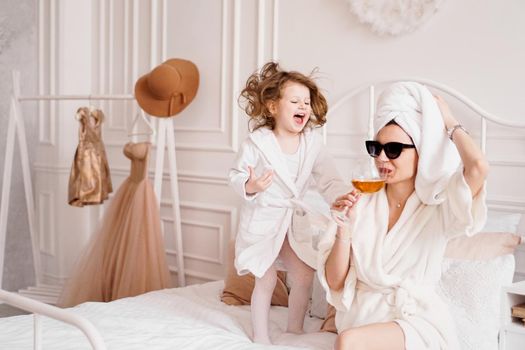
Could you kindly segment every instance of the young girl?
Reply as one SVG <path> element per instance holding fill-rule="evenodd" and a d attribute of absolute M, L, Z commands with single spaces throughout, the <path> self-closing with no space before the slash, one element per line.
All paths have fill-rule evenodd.
<path fill-rule="evenodd" d="M 236 242 L 235 266 L 239 275 L 252 273 L 256 280 L 251 302 L 253 333 L 253 342 L 271 344 L 268 329 L 268 317 L 271 298 L 276 282 L 277 270 L 287 270 L 290 286 L 288 323 L 287 332 L 303 334 L 303 324 L 309 298 L 316 258 L 312 237 L 308 232 L 308 225 L 301 221 L 304 211 L 295 208 L 301 201 L 313 178 L 318 188 L 328 203 L 332 202 L 341 191 L 345 192 L 347 188 L 339 177 L 333 161 L 326 153 L 322 143 L 322 136 L 311 129 L 324 125 L 326 121 L 327 105 L 326 100 L 312 79 L 298 72 L 281 70 L 277 63 L 269 62 L 258 72 L 250 76 L 241 94 L 246 103 L 245 110 L 251 120 L 252 132 L 242 145 L 237 158 L 229 174 L 231 185 L 244 200 Z"/>

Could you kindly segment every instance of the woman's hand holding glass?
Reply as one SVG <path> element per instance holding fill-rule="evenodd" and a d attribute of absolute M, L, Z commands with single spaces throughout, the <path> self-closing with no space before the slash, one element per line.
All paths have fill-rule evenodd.
<path fill-rule="evenodd" d="M 345 236 L 350 234 L 349 230 L 351 223 L 355 221 L 355 211 L 351 209 L 356 205 L 359 200 L 361 194 L 358 190 L 354 190 L 337 198 L 331 206 L 332 216 L 334 220 L 339 227 L 346 228 L 346 230 L 344 230 Z M 349 238 L 348 236 L 343 238 Z"/>
<path fill-rule="evenodd" d="M 373 193 L 379 191 L 384 187 L 386 174 L 380 174 L 374 164 L 372 158 L 367 157 L 358 161 L 352 172 L 352 183 L 354 190 L 343 196 L 338 198 L 332 207 L 332 216 L 333 218 L 339 226 L 349 226 L 351 221 L 349 217 L 350 208 L 355 204 L 355 200 L 350 206 L 348 202 L 337 201 L 342 199 L 346 196 L 351 202 L 362 194 Z M 335 205 L 338 203 L 346 203 L 347 205 L 342 207 Z"/>

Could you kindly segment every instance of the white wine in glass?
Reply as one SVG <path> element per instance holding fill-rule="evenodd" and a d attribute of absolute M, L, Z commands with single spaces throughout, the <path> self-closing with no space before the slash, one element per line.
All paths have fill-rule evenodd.
<path fill-rule="evenodd" d="M 359 193 L 368 194 L 374 193 L 380 191 L 385 185 L 385 174 L 380 174 L 375 165 L 372 158 L 367 158 L 358 160 L 352 172 L 352 177 L 351 181 L 353 186 Z M 332 215 L 336 221 L 345 225 L 348 225 L 347 211 L 350 209 L 347 207 L 341 211 L 332 211 Z"/>
<path fill-rule="evenodd" d="M 371 179 L 353 178 L 352 181 L 352 185 L 353 185 L 355 189 L 362 193 L 372 193 L 376 192 L 380 190 L 384 187 L 385 181 L 384 179 Z"/>
<path fill-rule="evenodd" d="M 367 194 L 376 192 L 380 190 L 384 187 L 385 182 L 385 178 L 384 174 L 380 174 L 372 158 L 367 158 L 358 160 L 352 172 L 352 184 L 356 190 L 362 193 L 366 193 Z"/>

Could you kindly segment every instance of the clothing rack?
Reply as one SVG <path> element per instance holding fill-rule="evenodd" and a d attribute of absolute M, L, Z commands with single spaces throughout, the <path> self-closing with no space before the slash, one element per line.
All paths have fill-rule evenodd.
<path fill-rule="evenodd" d="M 13 164 L 14 149 L 17 135 L 19 148 L 29 226 L 32 248 L 33 261 L 36 283 L 42 282 L 42 276 L 39 245 L 39 237 L 35 221 L 35 206 L 33 194 L 26 135 L 21 106 L 22 101 L 35 101 L 84 100 L 134 100 L 134 95 L 51 95 L 21 96 L 20 91 L 20 75 L 19 71 L 12 71 L 12 78 L 13 89 L 10 101 L 10 108 L 5 150 L 4 168 L 0 212 L 0 289 L 2 284 L 5 254 L 7 225 Z M 168 147 L 168 155 L 170 182 L 170 187 L 172 199 L 173 220 L 176 250 L 178 286 L 185 286 L 185 272 L 184 268 L 180 209 L 175 147 L 175 139 L 173 123 L 173 118 L 160 118 L 156 135 L 156 158 L 154 188 L 160 210 L 160 206 L 165 150 Z"/>

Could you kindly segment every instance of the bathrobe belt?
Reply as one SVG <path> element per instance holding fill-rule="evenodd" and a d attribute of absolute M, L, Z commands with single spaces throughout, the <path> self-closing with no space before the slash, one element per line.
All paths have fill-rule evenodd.
<path fill-rule="evenodd" d="M 302 216 L 308 213 L 309 217 L 309 221 L 314 224 L 320 229 L 324 229 L 325 230 L 330 223 L 334 222 L 328 214 L 322 213 L 317 209 L 308 203 L 296 197 L 292 197 L 287 199 L 274 199 L 276 198 L 268 199 L 263 199 L 259 200 L 258 205 L 263 207 L 278 208 L 283 208 L 294 209 L 296 214 Z"/>
<path fill-rule="evenodd" d="M 289 198 L 261 198 L 257 203 L 260 207 L 280 208 L 298 209 L 297 208 L 303 209 L 307 212 L 310 206 L 302 200 L 296 197 L 291 197 Z"/>
<path fill-rule="evenodd" d="M 358 280 L 355 288 L 363 291 L 380 293 L 384 295 L 388 305 L 395 309 L 396 315 L 399 319 L 405 320 L 409 317 L 414 315 L 427 307 L 429 300 L 428 295 L 432 293 L 426 293 L 425 290 L 434 289 L 429 285 L 421 285 L 419 282 L 417 286 L 413 282 L 406 280 L 399 285 L 381 288 L 375 288 L 359 280 Z"/>
<path fill-rule="evenodd" d="M 278 208 L 295 208 L 295 206 L 293 202 L 297 201 L 291 198 L 289 199 L 276 199 L 278 198 L 266 199 L 266 198 L 263 200 L 259 200 L 258 204 L 263 207 Z"/>

